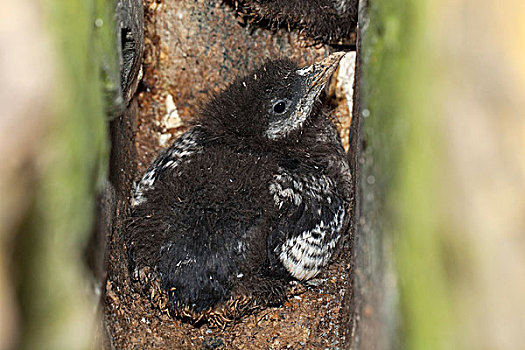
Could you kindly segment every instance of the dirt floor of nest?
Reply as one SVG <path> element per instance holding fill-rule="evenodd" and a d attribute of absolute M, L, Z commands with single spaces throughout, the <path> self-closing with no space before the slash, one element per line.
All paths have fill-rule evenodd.
<path fill-rule="evenodd" d="M 119 349 L 145 348 L 172 349 L 315 349 L 338 349 L 342 344 L 344 331 L 340 322 L 342 307 L 344 300 L 344 291 L 348 289 L 348 274 L 351 266 L 344 262 L 349 260 L 349 247 L 346 245 L 338 257 L 319 277 L 317 286 L 308 286 L 303 293 L 291 297 L 280 307 L 274 307 L 265 309 L 243 318 L 237 322 L 221 328 L 211 326 L 205 323 L 197 327 L 190 323 L 181 321 L 158 309 L 158 305 L 153 305 L 148 298 L 132 290 L 127 282 L 117 289 L 111 280 L 107 282 L 107 307 L 110 312 L 106 314 L 106 320 L 114 330 L 112 342 Z"/>

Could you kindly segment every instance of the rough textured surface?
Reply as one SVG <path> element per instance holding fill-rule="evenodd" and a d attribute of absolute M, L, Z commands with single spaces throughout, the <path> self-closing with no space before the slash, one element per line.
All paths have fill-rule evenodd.
<path fill-rule="evenodd" d="M 362 348 L 367 349 L 366 347 L 361 347 L 361 317 L 367 317 L 366 313 L 363 312 L 364 296 L 359 288 L 363 284 L 358 281 L 357 273 L 360 267 L 358 257 L 360 255 L 359 251 L 363 245 L 362 237 L 358 236 L 362 232 L 359 228 L 361 215 L 361 187 L 359 186 L 361 179 L 361 169 L 362 161 L 361 154 L 363 146 L 361 116 L 361 105 L 360 101 L 361 87 L 360 85 L 362 72 L 360 28 L 357 28 L 357 37 L 356 50 L 353 70 L 352 74 L 354 78 L 352 94 L 353 94 L 351 108 L 351 124 L 348 129 L 349 139 L 348 161 L 353 178 L 352 184 L 352 191 L 353 195 L 351 205 L 353 209 L 350 225 L 350 231 L 353 237 L 353 246 L 350 252 L 352 265 L 350 267 L 349 276 L 349 280 L 343 301 L 341 313 L 341 323 L 346 325 L 344 337 L 347 341 L 345 345 L 346 349 L 358 349 Z"/>
<path fill-rule="evenodd" d="M 145 1 L 145 42 L 144 77 L 138 97 L 138 118 L 135 138 L 137 154 L 137 168 L 139 174 L 149 165 L 160 149 L 168 145 L 185 130 L 196 109 L 211 93 L 222 88 L 240 72 L 252 68 L 268 58 L 289 57 L 304 65 L 328 55 L 330 48 L 308 46 L 295 34 L 242 27 L 232 10 L 214 1 L 186 0 L 177 2 Z M 348 281 L 351 242 L 345 239 L 337 258 L 321 275 L 319 285 L 305 288 L 304 292 L 292 298 L 281 308 L 270 308 L 244 319 L 239 323 L 222 330 L 205 326 L 196 328 L 159 312 L 158 307 L 130 289 L 126 251 L 122 239 L 122 223 L 128 207 L 130 179 L 122 177 L 137 173 L 133 165 L 133 157 L 122 160 L 116 159 L 112 167 L 123 172 L 118 177 L 124 181 L 117 191 L 117 222 L 108 253 L 108 274 L 105 317 L 108 334 L 107 347 L 124 348 L 246 348 L 339 348 L 344 342 L 344 329 L 349 325 L 341 323 L 340 311 Z M 343 106 L 337 114 L 348 125 L 348 106 Z M 347 103 L 340 95 L 334 99 L 334 106 Z M 122 119 L 121 123 L 128 130 L 134 130 L 133 124 Z"/>
<path fill-rule="evenodd" d="M 141 67 L 144 48 L 144 21 L 143 4 L 141 0 L 119 0 L 116 7 L 117 19 L 117 41 L 120 64 L 120 82 L 123 98 L 127 105 L 135 93 L 139 82 L 142 77 Z"/>

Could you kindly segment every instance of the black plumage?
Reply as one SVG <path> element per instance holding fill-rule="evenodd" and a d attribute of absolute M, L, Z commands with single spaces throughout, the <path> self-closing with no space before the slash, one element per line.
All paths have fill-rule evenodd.
<path fill-rule="evenodd" d="M 135 285 L 154 284 L 168 295 L 170 309 L 177 314 L 197 320 L 203 317 L 219 322 L 231 320 L 253 309 L 283 302 L 291 280 L 307 280 L 313 278 L 328 262 L 347 224 L 350 198 L 350 174 L 345 154 L 338 135 L 318 97 L 341 58 L 342 53 L 336 53 L 313 65 L 300 69 L 290 60 L 270 61 L 246 76 L 235 80 L 227 89 L 211 99 L 198 116 L 195 126 L 183 135 L 157 158 L 138 183 L 133 196 L 131 217 L 127 229 L 128 246 L 132 273 Z"/>
<path fill-rule="evenodd" d="M 337 45 L 346 45 L 350 43 L 355 43 L 355 38 L 352 39 L 352 34 L 356 32 L 358 8 L 358 0 L 228 0 L 242 16 L 246 17 L 251 22 L 261 23 L 273 27 L 283 27 L 293 29 L 297 29 L 302 33 L 320 42 Z"/>

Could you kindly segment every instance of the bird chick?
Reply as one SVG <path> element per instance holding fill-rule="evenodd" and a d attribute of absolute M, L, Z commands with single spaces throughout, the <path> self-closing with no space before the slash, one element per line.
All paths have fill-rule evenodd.
<path fill-rule="evenodd" d="M 153 282 L 167 297 L 169 311 L 195 321 L 206 319 L 217 324 L 231 321 L 253 310 L 284 302 L 291 280 L 304 281 L 315 277 L 329 261 L 349 222 L 350 190 L 350 173 L 345 153 L 336 130 L 330 121 L 329 114 L 318 99 L 343 54 L 336 53 L 310 66 L 301 68 L 289 60 L 269 61 L 244 77 L 238 78 L 226 89 L 211 99 L 199 114 L 195 125 L 158 156 L 135 187 L 127 233 L 128 249 L 133 282 L 140 287 Z"/>
<path fill-rule="evenodd" d="M 229 0 L 240 14 L 245 17 L 251 22 L 262 23 L 274 27 L 284 27 L 290 29 L 297 29 L 307 36 L 319 42 L 334 45 L 346 45 L 356 43 L 350 36 L 356 32 L 358 8 L 358 0 Z"/>

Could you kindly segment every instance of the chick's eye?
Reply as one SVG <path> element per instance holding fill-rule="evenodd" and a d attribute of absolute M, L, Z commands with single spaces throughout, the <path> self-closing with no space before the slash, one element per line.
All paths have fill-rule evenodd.
<path fill-rule="evenodd" d="M 273 111 L 278 114 L 281 114 L 285 112 L 287 106 L 285 101 L 281 100 L 278 100 L 273 106 Z"/>

